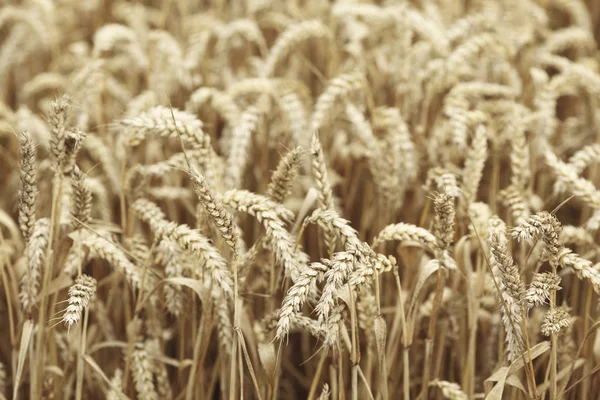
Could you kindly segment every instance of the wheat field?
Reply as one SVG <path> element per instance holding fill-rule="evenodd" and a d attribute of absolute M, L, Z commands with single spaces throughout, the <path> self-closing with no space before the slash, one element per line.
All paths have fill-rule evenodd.
<path fill-rule="evenodd" d="M 600 399 L 600 74 L 600 2 L 596 0 L 406 0 L 391 1 L 251 0 L 88 0 L 0 0 L 0 399 L 307 399 L 311 400 L 466 399 Z"/>

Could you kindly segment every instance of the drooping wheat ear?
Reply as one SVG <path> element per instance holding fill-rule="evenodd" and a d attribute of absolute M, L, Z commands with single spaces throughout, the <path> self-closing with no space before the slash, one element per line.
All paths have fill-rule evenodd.
<path fill-rule="evenodd" d="M 25 273 L 21 279 L 21 287 L 19 297 L 22 306 L 24 310 L 31 310 L 37 301 L 40 282 L 42 275 L 42 267 L 44 260 L 44 256 L 48 242 L 50 226 L 50 222 L 48 218 L 41 218 L 36 221 L 33 227 L 33 231 L 29 240 L 28 247 L 28 259 L 29 265 L 27 265 L 28 272 Z"/>
<path fill-rule="evenodd" d="M 572 85 L 572 78 L 564 74 L 554 75 L 551 80 L 545 71 L 538 68 L 532 68 L 530 72 L 532 80 L 537 89 L 534 98 L 534 103 L 538 115 L 537 122 L 537 127 L 542 137 L 549 138 L 555 134 L 558 123 L 556 116 L 556 109 L 557 101 L 561 93 L 566 91 L 565 89 Z"/>
<path fill-rule="evenodd" d="M 440 380 L 435 380 L 429 383 L 430 386 L 435 386 L 441 390 L 443 395 L 446 399 L 453 400 L 467 400 L 468 398 L 467 394 L 462 390 L 460 386 L 456 383 Z"/>
<path fill-rule="evenodd" d="M 151 361 L 152 373 L 154 374 L 156 382 L 156 388 L 159 399 L 169 399 L 173 397 L 168 372 L 164 363 L 155 356 L 161 354 L 160 346 L 157 338 L 146 340 L 145 345 L 146 348 L 149 353 L 154 353 L 155 355 Z"/>
<path fill-rule="evenodd" d="M 371 290 L 369 286 L 378 275 L 384 272 L 392 271 L 396 265 L 396 261 L 394 257 L 387 257 L 382 254 L 376 254 L 370 251 L 370 249 L 366 244 L 362 247 L 369 250 L 366 252 L 363 251 L 363 255 L 367 260 L 367 262 L 362 262 L 357 264 L 355 270 L 351 272 L 348 278 L 348 283 L 355 288 L 363 288 L 366 286 L 367 290 Z M 447 268 L 455 269 L 455 262 L 445 251 L 442 255 L 442 260 Z"/>
<path fill-rule="evenodd" d="M 124 397 L 120 394 L 122 391 L 122 386 L 123 372 L 119 367 L 115 371 L 113 376 L 110 381 L 111 382 L 111 386 L 107 392 L 106 397 L 107 400 L 123 400 Z"/>
<path fill-rule="evenodd" d="M 436 194 L 434 200 L 434 208 L 435 214 L 434 227 L 434 231 L 437 241 L 437 245 L 438 249 L 443 251 L 448 249 L 453 240 L 454 236 L 455 211 L 454 202 L 454 198 L 451 194 L 447 193 Z"/>
<path fill-rule="evenodd" d="M 558 275 L 548 272 L 542 273 L 534 273 L 533 277 L 525 296 L 527 302 L 528 308 L 535 306 L 539 306 L 544 304 L 550 300 L 550 295 L 551 291 L 557 291 L 561 289 L 560 284 L 561 279 Z"/>
<path fill-rule="evenodd" d="M 375 346 L 375 338 L 374 333 L 375 319 L 378 314 L 377 304 L 375 296 L 372 290 L 369 290 L 359 296 L 356 308 L 358 319 L 358 327 L 364 332 L 368 346 Z"/>
<path fill-rule="evenodd" d="M 574 168 L 565 163 L 557 157 L 555 153 L 547 145 L 544 153 L 547 165 L 552 169 L 557 178 L 561 186 L 565 187 L 574 195 L 578 197 L 592 209 L 600 209 L 600 190 L 597 189 L 592 182 L 580 177 Z"/>
<path fill-rule="evenodd" d="M 71 198 L 71 206 L 72 226 L 77 227 L 81 224 L 87 224 L 91 216 L 91 209 L 92 195 L 91 191 L 87 186 L 84 174 L 82 172 L 76 165 L 72 173 L 72 182 L 73 194 Z"/>
<path fill-rule="evenodd" d="M 485 96 L 490 97 L 496 97 L 508 99 L 514 98 L 519 93 L 513 88 L 508 86 L 493 83 L 471 82 L 463 82 L 454 86 L 448 95 L 444 100 L 444 113 L 449 119 L 451 130 L 452 142 L 461 149 L 466 148 L 467 135 L 468 129 L 475 123 L 479 123 L 486 119 L 486 115 L 478 110 L 473 111 L 469 110 L 472 104 Z"/>
<path fill-rule="evenodd" d="M 222 292 L 225 296 L 233 296 L 233 283 L 231 273 L 227 268 L 227 264 L 225 260 L 215 248 L 211 244 L 209 240 L 194 230 L 185 225 L 177 225 L 173 223 L 165 223 L 155 232 L 158 236 L 167 238 L 176 242 L 183 249 L 190 252 L 195 255 L 209 272 L 212 280 L 216 286 L 220 288 Z M 196 276 L 201 276 L 201 271 L 195 271 Z"/>
<path fill-rule="evenodd" d="M 149 224 L 152 231 L 155 231 L 161 228 L 161 226 L 167 224 L 168 222 L 165 215 L 158 205 L 148 200 L 144 199 L 137 199 L 131 207 L 141 220 Z"/>
<path fill-rule="evenodd" d="M 511 184 L 510 186 L 500 192 L 500 197 L 503 204 L 510 210 L 513 221 L 517 225 L 522 225 L 530 215 L 529 205 L 526 202 L 525 197 L 525 193 L 521 190 Z"/>
<path fill-rule="evenodd" d="M 112 219 L 112 205 L 109 199 L 109 195 L 107 191 L 107 187 L 102 180 L 98 178 L 94 178 L 86 177 L 85 181 L 87 186 L 91 192 L 92 196 L 92 210 L 97 214 L 99 219 L 107 221 Z"/>
<path fill-rule="evenodd" d="M 593 144 L 584 147 L 571 156 L 568 162 L 567 166 L 573 170 L 578 176 L 589 166 L 596 163 L 600 163 L 600 144 Z M 562 193 L 567 190 L 563 181 L 555 181 L 554 188 L 555 193 Z"/>
<path fill-rule="evenodd" d="M 155 29 L 148 32 L 147 36 L 149 52 L 153 56 L 151 61 L 148 82 L 149 89 L 153 90 L 158 96 L 159 102 L 163 104 L 167 103 L 170 95 L 182 84 L 186 85 L 185 71 L 183 68 L 183 57 L 180 42 L 175 39 L 172 34 L 164 30 Z"/>
<path fill-rule="evenodd" d="M 475 68 L 477 61 L 481 59 L 481 52 L 486 53 L 486 57 L 490 57 L 489 53 L 504 58 L 507 56 L 507 47 L 502 41 L 500 35 L 485 32 L 477 35 L 472 36 L 451 52 L 447 59 L 445 67 L 447 71 L 460 71 L 462 76 L 467 77 L 475 75 Z M 456 73 L 448 73 L 448 80 L 456 79 Z"/>
<path fill-rule="evenodd" d="M 449 43 L 443 31 L 441 26 L 417 10 L 411 7 L 396 6 L 384 9 L 387 11 L 392 11 L 397 21 L 401 18 L 407 19 L 405 23 L 409 24 L 409 29 L 416 32 L 419 36 L 424 38 L 435 50 L 437 52 L 445 57 L 449 52 Z"/>
<path fill-rule="evenodd" d="M 578 151 L 569 159 L 569 163 L 575 170 L 579 174 L 581 173 L 589 166 L 596 163 L 600 163 L 600 144 L 596 143 L 584 147 Z"/>
<path fill-rule="evenodd" d="M 384 186 L 389 197 L 388 201 L 396 208 L 401 206 L 407 185 L 411 182 L 415 180 L 418 174 L 418 154 L 410 132 L 408 126 L 400 112 L 395 108 L 388 108 L 380 107 L 374 110 L 373 119 L 374 128 L 385 130 L 386 134 L 379 143 L 381 158 L 377 163 L 377 168 L 386 172 L 382 178 L 385 182 Z M 379 179 L 375 173 L 376 179 Z"/>
<path fill-rule="evenodd" d="M 318 132 L 315 131 L 312 138 L 311 149 L 312 155 L 313 155 L 312 170 L 313 177 L 316 183 L 319 194 L 318 200 L 320 208 L 334 210 L 335 208 L 332 189 L 329 182 L 326 163 L 322 146 L 319 137 Z"/>
<path fill-rule="evenodd" d="M 588 280 L 592 286 L 593 290 L 600 295 L 600 274 L 599 263 L 593 266 L 591 261 L 581 258 L 576 254 L 572 253 L 570 249 L 562 249 L 559 261 L 560 265 L 564 268 L 570 268 L 580 280 Z"/>
<path fill-rule="evenodd" d="M 301 332 L 307 332 L 314 337 L 320 340 L 324 340 L 326 338 L 327 332 L 323 325 L 317 321 L 305 316 L 297 314 L 293 322 L 293 328 L 297 329 Z"/>
<path fill-rule="evenodd" d="M 370 121 L 366 117 L 363 111 L 363 107 L 350 102 L 346 102 L 344 113 L 344 117 L 347 118 L 350 132 L 359 142 L 364 148 L 364 154 L 368 157 L 369 167 L 373 173 L 384 172 L 376 170 L 373 163 L 381 158 L 379 144 L 373 132 L 373 128 Z"/>
<path fill-rule="evenodd" d="M 164 214 L 156 204 L 146 199 L 139 199 L 131 206 L 138 217 L 143 221 L 149 224 L 151 229 L 157 237 L 171 240 L 178 244 L 180 248 L 191 253 L 195 257 L 197 257 L 199 264 L 208 270 L 213 284 L 221 290 L 221 294 L 229 298 L 233 298 L 233 282 L 231 272 L 227 267 L 226 261 L 208 239 L 202 235 L 197 231 L 192 229 L 186 225 L 178 225 L 170 222 L 166 219 Z M 194 271 L 196 277 L 203 277 L 202 271 L 199 267 L 199 271 Z"/>
<path fill-rule="evenodd" d="M 333 237 L 339 237 L 344 247 L 349 245 L 357 248 L 361 246 L 363 242 L 358 238 L 358 232 L 353 228 L 351 226 L 349 221 L 343 218 L 334 210 L 330 210 L 316 209 L 311 215 L 304 220 L 303 225 L 304 230 L 308 224 L 317 223 L 325 232 L 329 232 Z"/>
<path fill-rule="evenodd" d="M 222 117 L 230 128 L 234 128 L 240 119 L 241 112 L 238 106 L 230 94 L 211 87 L 201 87 L 192 93 L 185 105 L 185 112 L 197 113 L 206 102 L 209 102 L 212 109 Z"/>
<path fill-rule="evenodd" d="M 320 209 L 327 210 L 335 210 L 335 207 L 333 193 L 329 180 L 326 163 L 322 146 L 317 131 L 315 131 L 312 138 L 311 149 L 313 158 L 312 165 L 312 174 L 317 186 L 318 192 L 318 203 Z M 327 251 L 327 255 L 331 255 L 335 251 L 336 243 L 336 237 L 326 230 L 325 235 L 325 239 Z"/>
<path fill-rule="evenodd" d="M 542 323 L 541 330 L 542 334 L 546 336 L 550 336 L 555 333 L 557 333 L 563 328 L 567 328 L 570 324 L 570 313 L 569 315 L 570 308 L 564 306 L 560 306 L 549 309 Z"/>
<path fill-rule="evenodd" d="M 273 78 L 264 78 L 259 77 L 255 78 L 248 78 L 231 84 L 227 89 L 227 94 L 235 101 L 244 104 L 250 102 L 255 104 L 259 104 L 263 101 L 260 99 L 261 95 L 267 95 L 270 97 L 274 97 L 276 93 L 276 83 L 281 81 L 279 79 Z M 249 99 L 254 99 L 259 100 L 255 102 Z"/>
<path fill-rule="evenodd" d="M 347 280 L 350 275 L 355 269 L 357 264 L 364 264 L 369 266 L 373 264 L 373 260 L 375 256 L 373 252 L 369 250 L 367 244 L 357 248 L 350 245 L 346 246 L 346 251 L 335 253 L 330 260 L 321 260 L 327 266 L 328 270 L 325 274 L 326 282 L 320 299 L 315 308 L 320 321 L 327 321 L 337 299 L 337 291 Z"/>
<path fill-rule="evenodd" d="M 62 185 L 61 189 L 60 208 L 60 213 L 59 211 L 60 219 L 60 223 L 63 225 L 68 225 L 72 223 L 71 212 L 71 206 L 73 199 L 73 188 L 71 184 L 67 185 Z"/>
<path fill-rule="evenodd" d="M 168 278 L 179 277 L 183 276 L 183 269 L 181 256 L 181 252 L 176 243 L 171 242 L 167 240 L 162 240 L 156 250 L 159 263 L 164 264 L 165 268 L 165 277 Z M 166 284 L 163 289 L 166 310 L 176 317 L 180 316 L 184 310 L 183 295 L 183 289 L 178 285 Z"/>
<path fill-rule="evenodd" d="M 124 238 L 123 243 L 125 247 L 133 259 L 142 260 L 146 260 L 150 253 L 150 249 L 148 245 L 144 236 L 139 234 L 136 234 L 130 237 Z"/>
<path fill-rule="evenodd" d="M 568 50 L 592 51 L 596 46 L 594 38 L 590 31 L 577 26 L 571 26 L 558 30 L 552 32 L 552 33 L 547 39 L 544 45 L 544 52 L 557 54 L 559 53 L 563 53 Z"/>
<path fill-rule="evenodd" d="M 310 139 L 307 134 L 308 128 L 308 108 L 302 100 L 307 96 L 301 96 L 306 88 L 301 86 L 298 90 L 297 88 L 299 86 L 285 81 L 278 84 L 276 88 L 279 95 L 277 99 L 278 104 L 283 113 L 292 132 L 293 140 L 294 144 L 304 149 L 308 149 Z"/>
<path fill-rule="evenodd" d="M 514 123 L 511 130 L 512 134 L 510 135 L 511 145 L 510 162 L 511 160 L 511 185 L 520 190 L 524 190 L 528 187 L 531 173 L 529 147 L 523 125 L 520 120 Z"/>
<path fill-rule="evenodd" d="M 454 88 L 444 99 L 444 107 L 443 111 L 445 116 L 449 118 L 448 123 L 450 132 L 447 134 L 452 136 L 452 143 L 462 151 L 466 146 L 468 131 L 468 120 L 467 116 L 469 111 L 470 103 L 466 97 L 459 92 L 457 93 Z M 455 86 L 455 88 L 459 88 L 459 86 Z"/>
<path fill-rule="evenodd" d="M 317 321 L 299 314 L 295 314 L 291 322 L 290 328 L 297 329 L 302 332 L 305 331 L 309 333 L 314 337 L 323 340 L 326 336 L 326 332 L 322 324 Z M 268 314 L 254 324 L 254 329 L 258 340 L 264 343 L 270 341 L 272 336 L 271 334 L 276 331 L 278 319 L 279 310 L 269 313 L 268 313 Z M 275 339 L 279 339 L 276 336 Z"/>
<path fill-rule="evenodd" d="M 216 304 L 214 305 L 217 319 L 217 332 L 221 349 L 223 351 L 227 354 L 231 354 L 233 338 L 233 332 L 232 321 L 229 303 L 222 295 L 213 289 L 212 294 L 213 300 Z"/>
<path fill-rule="evenodd" d="M 462 172 L 463 191 L 462 208 L 464 214 L 468 210 L 468 206 L 477 199 L 477 194 L 483 173 L 483 169 L 488 156 L 487 147 L 487 129 L 482 123 L 476 127 L 471 146 L 467 152 L 464 168 Z"/>
<path fill-rule="evenodd" d="M 561 236 L 562 228 L 559 220 L 553 214 L 543 211 L 528 218 L 523 225 L 513 228 L 512 236 L 521 240 L 525 239 L 528 240 L 534 237 L 540 237 L 544 243 L 545 251 L 545 255 L 551 263 L 556 266 L 559 264 L 559 260 L 564 247 Z"/>
<path fill-rule="evenodd" d="M 231 147 L 229 153 L 224 184 L 227 189 L 239 188 L 242 182 L 252 143 L 252 134 L 257 128 L 259 123 L 260 111 L 256 106 L 251 106 L 243 113 L 239 121 L 233 130 L 231 140 Z"/>
<path fill-rule="evenodd" d="M 344 303 L 340 303 L 332 308 L 330 317 L 323 323 L 325 331 L 325 337 L 323 341 L 325 346 L 332 347 L 337 343 L 339 338 L 341 329 L 344 327 L 344 316 L 343 312 L 346 307 Z"/>
<path fill-rule="evenodd" d="M 82 245 L 88 248 L 92 257 L 97 257 L 106 261 L 113 267 L 125 275 L 132 288 L 140 290 L 142 283 L 142 273 L 141 268 L 139 268 L 129 260 L 123 251 L 111 240 L 101 237 L 96 234 L 82 231 L 80 238 Z M 153 286 L 153 276 L 148 272 L 145 278 L 145 289 L 150 290 Z"/>
<path fill-rule="evenodd" d="M 75 279 L 75 284 L 70 287 L 68 293 L 69 294 L 68 305 L 62 319 L 68 329 L 73 325 L 78 323 L 81 318 L 83 311 L 89 304 L 90 300 L 92 300 L 96 292 L 96 280 L 88 275 L 80 275 Z"/>
<path fill-rule="evenodd" d="M 64 161 L 66 149 L 65 142 L 67 134 L 68 124 L 68 112 L 70 105 L 70 100 L 68 96 L 64 95 L 51 103 L 48 123 L 50 128 L 51 135 L 50 144 L 50 154 L 54 167 L 56 171 L 62 171 L 61 165 Z"/>
<path fill-rule="evenodd" d="M 286 276 L 291 277 L 295 282 L 308 257 L 300 250 L 294 251 L 294 241 L 291 235 L 285 228 L 285 221 L 291 221 L 293 218 L 293 213 L 280 204 L 273 201 L 264 196 L 243 190 L 231 190 L 223 194 L 222 200 L 224 205 L 232 208 L 238 211 L 245 212 L 255 217 L 264 227 L 266 231 L 266 244 L 274 253 L 276 263 L 283 266 Z"/>
<path fill-rule="evenodd" d="M 267 189 L 266 195 L 274 201 L 282 204 L 288 196 L 292 186 L 298 174 L 298 168 L 300 163 L 302 148 L 300 147 L 296 147 L 288 152 L 284 157 L 282 157 L 276 169 L 273 173 Z"/>
<path fill-rule="evenodd" d="M 499 295 L 502 296 L 504 301 L 500 303 L 502 318 L 505 330 L 508 355 L 509 360 L 514 360 L 520 356 L 523 348 L 523 333 L 521 327 L 522 314 L 525 298 L 525 287 L 521 279 L 519 271 L 514 261 L 508 252 L 506 236 L 498 232 L 499 234 L 493 233 L 488 241 L 491 249 L 490 263 L 496 275 L 497 272 L 500 292 Z"/>
<path fill-rule="evenodd" d="M 196 171 L 190 170 L 190 174 L 194 183 L 195 192 L 216 226 L 226 243 L 232 248 L 233 252 L 237 255 L 239 251 L 239 239 L 238 232 L 232 217 L 223 206 L 222 202 L 209 185 L 203 175 Z"/>
<path fill-rule="evenodd" d="M 268 186 L 266 195 L 272 200 L 279 203 L 283 203 L 289 194 L 292 185 L 298 173 L 298 169 L 301 155 L 301 148 L 297 147 L 288 152 L 280 161 L 277 168 L 273 173 L 271 180 Z M 247 265 L 253 261 L 259 254 L 265 243 L 264 237 L 255 242 L 251 248 L 244 254 L 242 265 Z"/>
<path fill-rule="evenodd" d="M 204 148 L 208 149 L 210 146 L 210 137 L 202 131 L 203 123 L 192 114 L 177 109 L 173 109 L 163 106 L 156 106 L 144 112 L 136 117 L 123 119 L 119 122 L 122 126 L 126 127 L 130 136 L 128 142 L 129 146 L 134 147 L 138 145 L 150 135 L 157 135 L 163 137 L 177 138 L 179 133 L 184 141 L 193 148 Z"/>
<path fill-rule="evenodd" d="M 351 93 L 359 91 L 365 86 L 366 82 L 365 76 L 361 72 L 342 73 L 332 79 L 326 89 L 318 98 L 313 111 L 310 127 L 310 132 L 318 132 L 327 122 L 330 116 L 334 115 L 333 110 L 337 101 L 340 99 L 348 97 Z M 313 152 L 315 151 L 313 146 Z"/>
<path fill-rule="evenodd" d="M 158 400 L 159 398 L 154 385 L 154 378 L 152 370 L 152 362 L 149 357 L 145 344 L 141 343 L 137 343 L 132 353 L 132 357 L 131 370 L 132 372 L 136 390 L 140 398 L 151 400 Z"/>
<path fill-rule="evenodd" d="M 315 293 L 317 282 L 323 279 L 324 275 L 328 268 L 324 263 L 314 262 L 302 270 L 298 278 L 287 292 L 280 309 L 278 315 L 276 338 L 280 340 L 287 337 L 288 333 L 303 305 L 311 293 Z"/>
<path fill-rule="evenodd" d="M 274 75 L 277 67 L 293 49 L 295 49 L 299 44 L 312 38 L 322 38 L 331 39 L 331 34 L 329 28 L 322 23 L 316 20 L 310 20 L 294 24 L 279 36 L 270 51 L 264 63 L 262 70 L 262 76 L 267 77 Z"/>
<path fill-rule="evenodd" d="M 446 31 L 446 38 L 452 46 L 460 42 L 476 33 L 483 31 L 487 31 L 491 29 L 494 22 L 495 21 L 491 19 L 493 16 L 492 12 L 486 11 L 467 15 L 453 22 Z"/>
<path fill-rule="evenodd" d="M 437 243 L 436 238 L 431 232 L 424 228 L 418 227 L 412 224 L 402 223 L 398 223 L 389 225 L 382 229 L 378 235 L 374 238 L 372 247 L 374 248 L 387 241 L 396 240 L 408 245 L 415 244 L 424 248 L 433 253 Z"/>
<path fill-rule="evenodd" d="M 19 137 L 20 141 L 21 155 L 19 163 L 20 171 L 20 177 L 21 183 L 19 191 L 19 225 L 26 242 L 28 242 L 33 233 L 36 213 L 36 201 L 37 189 L 36 176 L 37 170 L 35 145 L 28 131 L 23 131 Z"/>

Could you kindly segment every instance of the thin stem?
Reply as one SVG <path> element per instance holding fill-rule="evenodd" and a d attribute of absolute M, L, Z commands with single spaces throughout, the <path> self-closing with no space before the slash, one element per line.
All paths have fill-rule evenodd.
<path fill-rule="evenodd" d="M 398 271 L 394 268 L 394 273 L 398 294 L 398 305 L 401 323 L 402 338 L 403 368 L 403 391 L 404 399 L 410 400 L 410 385 L 409 352 L 410 344 L 407 331 L 406 318 L 404 310 L 403 297 L 403 293 Z"/>
<path fill-rule="evenodd" d="M 86 307 L 84 313 L 84 318 L 83 323 L 81 327 L 81 342 L 79 352 L 79 356 L 77 360 L 77 369 L 76 392 L 76 400 L 81 400 L 82 398 L 83 387 L 84 369 L 84 360 L 86 345 L 87 329 L 89 314 L 89 309 L 90 308 Z"/>
<path fill-rule="evenodd" d="M 325 347 L 321 352 L 322 352 L 316 372 L 313 378 L 308 397 L 307 400 L 312 400 L 314 399 L 319 382 L 323 367 L 327 358 L 329 348 Z"/>
<path fill-rule="evenodd" d="M 185 398 L 187 400 L 192 400 L 194 397 L 194 383 L 196 380 L 196 372 L 200 365 L 200 352 L 204 328 L 203 330 L 205 315 L 203 312 L 200 318 L 200 328 L 197 333 L 194 345 L 193 352 L 193 362 L 190 370 L 188 382 L 186 389 Z"/>
<path fill-rule="evenodd" d="M 229 394 L 230 400 L 236 400 L 236 376 L 237 378 L 236 370 L 238 343 L 238 336 L 233 334 L 231 363 L 230 370 L 230 390 Z M 238 281 L 238 274 L 237 257 L 234 252 L 234 257 L 232 264 L 234 283 L 234 305 L 233 328 L 235 332 L 239 325 L 239 311 L 238 298 L 239 294 Z"/>
<path fill-rule="evenodd" d="M 437 319 L 439 310 L 441 303 L 442 294 L 444 282 L 444 279 L 441 268 L 437 270 L 437 283 L 433 301 L 433 307 L 430 318 L 426 342 L 426 348 L 424 368 L 422 383 L 422 387 L 421 398 L 424 399 L 428 398 L 427 395 L 429 386 L 430 370 L 431 360 L 435 335 L 435 328 L 437 324 Z"/>
<path fill-rule="evenodd" d="M 551 383 L 550 388 L 550 400 L 556 400 L 557 396 L 557 348 L 558 344 L 556 332 L 553 332 L 551 336 L 551 360 L 550 379 Z M 554 310 L 556 306 L 556 290 L 552 289 L 550 295 L 550 311 Z M 555 276 L 557 274 L 556 267 L 555 263 L 552 263 L 552 272 Z"/>
<path fill-rule="evenodd" d="M 357 337 L 358 334 L 357 329 L 357 322 L 356 313 L 353 290 L 349 282 L 348 287 L 349 293 L 351 297 L 350 302 L 351 326 L 351 331 L 352 335 L 351 338 L 352 346 L 351 351 L 352 373 L 352 400 L 358 400 L 358 371 L 359 359 Z"/>
<path fill-rule="evenodd" d="M 42 281 L 40 304 L 38 319 L 38 335 L 36 345 L 36 351 L 40 357 L 30 361 L 35 362 L 35 378 L 43 376 L 43 371 L 44 365 L 43 360 L 45 336 L 46 312 L 46 290 L 52 275 L 53 265 L 53 244 L 56 230 L 58 229 L 61 206 L 62 190 L 63 176 L 62 172 L 57 172 L 53 180 L 53 185 L 49 235 L 45 258 L 46 267 L 44 270 Z M 34 398 L 37 398 L 41 392 L 43 382 L 40 378 L 35 380 L 37 381 L 30 383 L 34 386 L 33 391 Z"/>

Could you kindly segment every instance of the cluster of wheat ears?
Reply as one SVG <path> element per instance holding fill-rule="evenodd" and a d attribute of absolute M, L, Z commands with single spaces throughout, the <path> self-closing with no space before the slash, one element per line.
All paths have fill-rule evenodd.
<path fill-rule="evenodd" d="M 600 54 L 594 24 L 600 22 L 600 2 L 593 0 L 499 0 L 323 1 L 319 0 L 241 1 L 3 0 L 0 15 L 0 399 L 372 399 L 594 399 L 600 390 L 600 189 Z"/>

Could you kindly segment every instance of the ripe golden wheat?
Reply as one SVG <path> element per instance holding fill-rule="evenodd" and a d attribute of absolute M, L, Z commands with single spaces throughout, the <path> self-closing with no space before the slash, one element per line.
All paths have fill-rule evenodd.
<path fill-rule="evenodd" d="M 600 390 L 600 33 L 600 2 L 591 0 L 226 1 L 0 1 L 0 316 L 0 399 L 370 399 L 592 399 Z"/>

